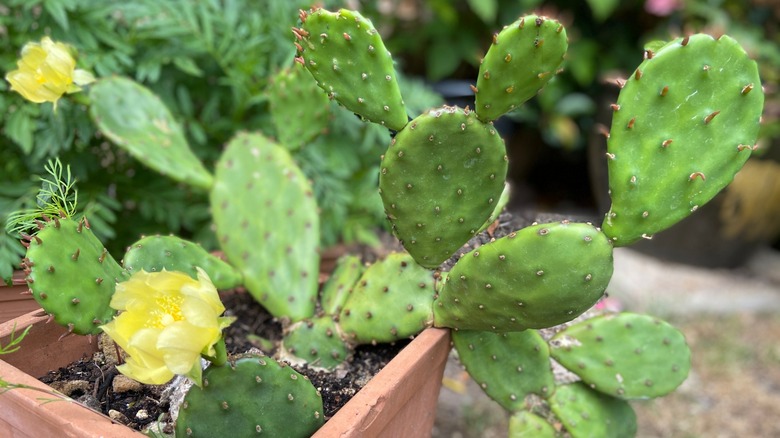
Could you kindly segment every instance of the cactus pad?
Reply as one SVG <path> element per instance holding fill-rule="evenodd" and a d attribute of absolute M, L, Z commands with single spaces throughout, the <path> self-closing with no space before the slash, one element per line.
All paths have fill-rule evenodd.
<path fill-rule="evenodd" d="M 509 418 L 509 425 L 508 438 L 556 438 L 557 434 L 555 429 L 548 421 L 541 417 L 528 411 L 523 410 L 515 413 Z"/>
<path fill-rule="evenodd" d="M 319 224 L 316 204 L 310 184 L 285 149 L 260 134 L 241 133 L 231 140 L 216 166 L 215 183 L 210 198 L 218 240 L 230 263 L 243 273 L 245 287 L 275 317 L 287 317 L 294 321 L 313 317 L 318 286 L 319 255 L 317 251 L 319 244 Z"/>
<path fill-rule="evenodd" d="M 363 268 L 360 258 L 354 255 L 349 254 L 345 254 L 337 260 L 336 268 L 323 286 L 320 297 L 320 302 L 324 315 L 338 315 L 340 312 L 353 287 L 357 282 L 363 272 Z"/>
<path fill-rule="evenodd" d="M 614 115 L 608 141 L 608 167 L 612 205 L 603 222 L 604 232 L 620 247 L 668 228 L 706 203 L 728 184 L 750 155 L 758 133 L 764 98 L 756 64 L 734 40 L 727 36 L 714 39 L 707 35 L 698 34 L 669 42 L 656 52 L 648 51 L 645 59 L 625 83 L 614 106 Z"/>
<path fill-rule="evenodd" d="M 589 438 L 593 437 L 606 438 L 622 438 L 635 436 L 637 429 L 636 416 L 631 406 L 625 401 L 608 396 L 592 390 L 580 382 L 559 386 L 550 401 L 551 408 L 554 413 L 563 424 L 572 438 Z"/>
<path fill-rule="evenodd" d="M 318 88 L 305 68 L 298 63 L 294 63 L 291 67 L 282 70 L 274 76 L 267 89 L 269 101 L 269 110 L 279 143 L 290 150 L 298 149 L 326 131 L 330 112 L 330 103 L 326 94 Z"/>
<path fill-rule="evenodd" d="M 598 316 L 571 326 L 558 333 L 551 341 L 551 354 L 561 364 L 579 376 L 594 389 L 612 396 L 627 399 L 648 398 L 662 396 L 671 392 L 685 380 L 690 368 L 690 351 L 681 332 L 665 322 L 649 316 L 630 313 L 621 313 Z"/>
<path fill-rule="evenodd" d="M 513 412 L 524 409 L 527 395 L 534 394 L 544 397 L 549 396 L 554 389 L 555 384 L 550 362 L 549 349 L 547 344 L 536 331 L 528 330 L 520 332 L 498 333 L 482 331 L 458 330 L 452 332 L 452 339 L 460 360 L 470 375 L 488 395 L 508 411 Z"/>
<path fill-rule="evenodd" d="M 435 294 L 433 273 L 417 265 L 409 255 L 404 253 L 394 253 L 367 268 L 349 296 L 339 317 L 339 324 L 348 341 L 357 344 L 395 341 L 415 335 L 431 325 L 433 298 Z"/>
<path fill-rule="evenodd" d="M 83 335 L 100 333 L 99 326 L 110 322 L 116 312 L 109 305 L 115 289 L 116 283 L 127 279 L 127 274 L 108 252 L 92 232 L 84 219 L 79 221 L 65 218 L 49 220 L 31 241 L 26 256 L 25 264 L 30 271 L 28 275 L 28 283 L 35 299 L 45 311 L 52 315 L 57 323 L 68 327 L 71 332 Z"/>
<path fill-rule="evenodd" d="M 612 246 L 606 236 L 590 224 L 564 222 L 532 225 L 493 242 L 486 244 L 467 254 L 453 267 L 434 305 L 435 326 L 477 330 L 518 331 L 530 328 L 544 328 L 570 321 L 592 306 L 601 298 L 613 272 Z"/>
<path fill-rule="evenodd" d="M 350 354 L 350 350 L 342 339 L 333 317 L 328 315 L 298 322 L 289 327 L 282 341 L 282 359 L 292 362 L 305 362 L 310 368 L 332 370 L 345 361 Z"/>
<path fill-rule="evenodd" d="M 209 253 L 200 246 L 194 243 L 175 236 L 147 236 L 130 245 L 122 261 L 124 268 L 131 274 L 136 271 L 157 272 L 164 270 L 184 272 L 197 280 L 197 267 L 202 268 L 206 272 L 216 288 L 222 290 L 234 288 L 242 284 L 242 274 L 231 266 L 217 257 Z"/>
<path fill-rule="evenodd" d="M 203 387 L 193 386 L 184 398 L 176 424 L 176 436 L 187 437 L 213 437 L 228 436 L 232 437 L 271 436 L 308 437 L 324 423 L 322 400 L 320 394 L 308 379 L 288 366 L 282 365 L 267 357 L 249 355 L 240 358 L 225 366 L 212 366 L 203 371 Z"/>
<path fill-rule="evenodd" d="M 568 47 L 568 42 L 566 32 L 562 24 L 556 20 L 535 15 L 527 15 L 508 26 L 495 36 L 493 42 L 480 66 L 475 95 L 476 99 L 475 110 L 481 121 L 492 121 L 512 110 L 535 95 L 556 73 L 562 62 Z"/>
<path fill-rule="evenodd" d="M 129 79 L 120 77 L 108 77 L 99 80 L 90 87 L 89 96 L 91 101 L 90 114 L 101 132 L 113 142 L 150 168 L 176 181 L 182 182 L 203 190 L 209 190 L 213 181 L 212 176 L 190 149 L 182 129 L 159 98 L 146 88 Z"/>
<path fill-rule="evenodd" d="M 297 38 L 298 60 L 311 72 L 319 86 L 346 108 L 368 120 L 398 131 L 407 123 L 408 118 L 401 94 L 391 56 L 372 23 L 358 12 L 343 9 L 334 13 L 321 8 L 307 12 L 301 11 L 302 28 L 293 30 Z"/>
<path fill-rule="evenodd" d="M 396 235 L 407 250 L 419 264 L 428 268 L 436 268 L 466 242 L 475 235 L 491 214 L 503 191 L 508 164 L 504 143 L 492 125 L 480 122 L 472 111 L 446 106 L 428 112 L 416 118 L 397 134 L 383 158 L 380 171 L 379 186 L 386 213 Z"/>

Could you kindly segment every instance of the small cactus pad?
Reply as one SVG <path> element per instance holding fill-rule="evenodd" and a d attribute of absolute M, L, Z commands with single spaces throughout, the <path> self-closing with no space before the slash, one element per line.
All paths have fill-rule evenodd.
<path fill-rule="evenodd" d="M 666 395 L 679 386 L 687 377 L 690 367 L 690 351 L 682 333 L 664 321 L 645 315 L 630 313 L 600 315 L 568 327 L 557 334 L 551 341 L 551 354 L 561 364 L 579 376 L 594 389 L 611 396 L 626 399 L 651 398 Z"/>
<path fill-rule="evenodd" d="M 407 253 L 394 253 L 367 268 L 348 298 L 339 317 L 339 324 L 348 341 L 356 344 L 390 342 L 415 335 L 431 325 L 433 298 L 435 294 L 433 273 L 419 266 Z"/>
<path fill-rule="evenodd" d="M 225 366 L 212 366 L 203 371 L 203 387 L 193 386 L 184 398 L 176 424 L 176 437 L 244 437 L 267 436 L 308 437 L 324 423 L 323 406 L 321 396 L 308 378 L 289 367 L 278 363 L 270 358 L 259 356 L 245 356 Z"/>
<path fill-rule="evenodd" d="M 614 113 L 608 140 L 608 168 L 612 205 L 603 222 L 604 232 L 620 247 L 670 227 L 706 203 L 727 185 L 749 157 L 756 141 L 764 98 L 756 64 L 732 38 L 725 36 L 715 39 L 707 35 L 698 34 L 669 42 L 656 52 L 646 51 L 645 59 L 624 84 L 616 104 L 612 106 Z"/>
<path fill-rule="evenodd" d="M 386 213 L 395 234 L 418 263 L 427 268 L 436 268 L 476 234 L 492 213 L 503 192 L 508 163 L 504 143 L 492 125 L 480 122 L 473 112 L 455 107 L 444 106 L 417 117 L 395 136 L 382 160 L 379 179 L 380 192 Z"/>
<path fill-rule="evenodd" d="M 173 236 L 147 236 L 130 245 L 123 259 L 123 266 L 131 274 L 137 271 L 158 272 L 163 270 L 184 272 L 197 280 L 197 267 L 204 270 L 217 289 L 223 290 L 234 288 L 242 284 L 242 277 L 240 272 L 230 265 L 205 250 L 195 243 Z"/>
<path fill-rule="evenodd" d="M 108 252 L 91 230 L 84 219 L 78 221 L 73 219 L 57 218 L 49 221 L 31 240 L 24 263 L 29 272 L 27 279 L 34 298 L 46 312 L 52 315 L 58 324 L 69 327 L 70 331 L 77 334 L 96 334 L 100 332 L 99 326 L 108 323 L 116 312 L 109 306 L 117 282 L 127 279 L 127 274 Z"/>
<path fill-rule="evenodd" d="M 398 131 L 407 123 L 408 118 L 401 94 L 391 56 L 372 23 L 358 12 L 343 9 L 334 13 L 321 8 L 309 12 L 301 11 L 302 28 L 293 30 L 297 40 L 298 60 L 311 72 L 319 86 L 346 108 L 368 120 Z"/>
<path fill-rule="evenodd" d="M 508 438 L 555 438 L 558 436 L 555 429 L 547 420 L 535 414 L 528 411 L 523 410 L 515 413 L 509 418 Z"/>
<path fill-rule="evenodd" d="M 350 348 L 343 342 L 333 317 L 329 315 L 297 322 L 288 328 L 281 345 L 281 358 L 292 363 L 305 363 L 310 367 L 317 369 L 333 370 L 347 359 L 350 354 Z"/>
<path fill-rule="evenodd" d="M 590 224 L 564 222 L 532 225 L 493 242 L 484 245 L 463 256 L 452 269 L 434 305 L 435 326 L 477 330 L 518 331 L 530 328 L 546 328 L 572 320 L 592 306 L 602 297 L 613 271 L 612 247 L 606 236 Z"/>
<path fill-rule="evenodd" d="M 553 392 L 555 386 L 554 377 L 552 372 L 548 345 L 536 331 L 528 330 L 520 332 L 500 333 L 466 330 L 452 331 L 452 339 L 460 360 L 470 375 L 489 396 L 510 412 L 515 412 L 525 408 L 525 397 L 531 393 L 546 398 Z"/>
<path fill-rule="evenodd" d="M 330 112 L 330 103 L 326 94 L 318 88 L 305 68 L 298 63 L 294 63 L 291 67 L 286 68 L 277 73 L 270 82 L 267 91 L 269 102 L 269 110 L 279 143 L 290 150 L 296 150 L 326 131 Z"/>
<path fill-rule="evenodd" d="M 349 254 L 345 254 L 337 260 L 336 268 L 323 286 L 320 297 L 320 304 L 325 315 L 338 315 L 340 312 L 353 287 L 357 282 L 363 272 L 363 266 L 359 257 Z"/>
<path fill-rule="evenodd" d="M 152 169 L 176 181 L 182 182 L 203 190 L 209 190 L 214 179 L 190 148 L 182 129 L 168 109 L 156 95 L 146 88 L 129 79 L 120 77 L 108 77 L 99 80 L 90 87 L 89 96 L 91 101 L 90 115 L 102 133 L 118 146 L 126 150 L 137 159 Z"/>
<path fill-rule="evenodd" d="M 310 184 L 285 149 L 260 134 L 241 133 L 231 140 L 216 166 L 215 182 L 210 199 L 218 240 L 230 263 L 243 273 L 245 287 L 275 317 L 286 317 L 294 321 L 314 316 L 318 285 L 319 256 L 317 251 L 319 244 L 319 223 L 316 204 Z"/>
<path fill-rule="evenodd" d="M 636 416 L 631 406 L 625 401 L 607 396 L 592 390 L 582 383 L 578 382 L 559 386 L 550 401 L 551 408 L 556 417 L 561 421 L 572 438 L 620 438 L 635 437 L 637 430 Z"/>
<path fill-rule="evenodd" d="M 521 18 L 495 35 L 494 40 L 480 66 L 475 95 L 476 99 L 475 110 L 481 121 L 492 121 L 514 109 L 535 95 L 555 75 L 561 64 L 568 47 L 566 31 L 561 23 L 553 19 L 535 15 L 528 15 Z"/>

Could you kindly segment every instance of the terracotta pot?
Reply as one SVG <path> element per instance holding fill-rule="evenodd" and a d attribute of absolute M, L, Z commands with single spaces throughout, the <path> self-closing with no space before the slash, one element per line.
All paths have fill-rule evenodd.
<path fill-rule="evenodd" d="M 12 284 L 9 286 L 0 281 L 0 323 L 4 322 L 40 308 L 40 307 L 31 295 L 24 293 L 29 290 L 22 271 L 14 272 L 12 279 Z"/>
<path fill-rule="evenodd" d="M 419 335 L 405 348 L 313 436 L 318 437 L 335 437 L 430 436 L 435 417 L 437 399 L 450 346 L 449 330 L 429 329 Z M 49 436 L 61 438 L 110 437 L 114 438 L 133 437 L 141 438 L 143 435 L 77 403 L 66 401 L 44 402 L 50 397 L 40 392 L 27 389 L 16 389 L 0 394 L 0 437 L 40 437 Z M 0 341 L 4 346 L 14 328 L 18 334 L 32 324 L 31 329 L 18 351 L 0 357 L 0 376 L 8 382 L 27 385 L 44 390 L 52 389 L 35 378 L 95 352 L 98 345 L 82 336 L 69 336 L 59 340 L 66 330 L 53 323 L 46 324 L 46 317 L 35 317 L 35 311 L 0 325 Z"/>

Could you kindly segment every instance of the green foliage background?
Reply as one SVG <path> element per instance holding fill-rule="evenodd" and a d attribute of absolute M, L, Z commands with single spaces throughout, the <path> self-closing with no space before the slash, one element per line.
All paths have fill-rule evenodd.
<path fill-rule="evenodd" d="M 0 69 L 5 73 L 15 68 L 22 45 L 48 35 L 79 50 L 78 67 L 92 71 L 96 76 L 123 75 L 135 79 L 159 95 L 185 129 L 189 143 L 197 155 L 211 169 L 223 146 L 238 130 L 261 131 L 274 136 L 264 89 L 275 72 L 293 62 L 294 50 L 291 27 L 297 24 L 299 9 L 309 7 L 309 1 L 195 0 L 142 0 L 126 2 L 111 0 L 10 0 L 0 7 Z M 33 206 L 47 160 L 57 157 L 70 168 L 78 182 L 80 204 L 94 230 L 115 256 L 120 257 L 125 247 L 144 234 L 176 234 L 199 242 L 209 249 L 216 249 L 206 195 L 167 179 L 150 170 L 97 133 L 79 93 L 60 100 L 55 115 L 50 104 L 32 104 L 10 91 L 7 81 L 0 83 L 0 223 L 12 211 Z M 384 214 L 376 189 L 377 165 L 390 137 L 388 131 L 361 121 L 335 104 L 329 133 L 297 152 L 296 160 L 312 180 L 322 213 L 322 245 L 331 245 L 341 240 L 374 243 L 376 228 L 384 226 Z M 16 237 L 0 232 L 0 276 L 7 281 L 24 252 Z M 412 108 L 438 105 L 439 99 L 419 82 L 403 81 Z M 325 7 L 339 7 L 339 2 L 324 2 Z"/>

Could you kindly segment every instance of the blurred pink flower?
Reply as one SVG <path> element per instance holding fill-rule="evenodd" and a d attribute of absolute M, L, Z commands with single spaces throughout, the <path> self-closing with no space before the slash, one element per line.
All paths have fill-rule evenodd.
<path fill-rule="evenodd" d="M 676 10 L 681 8 L 681 2 L 678 0 L 646 0 L 645 5 L 645 10 L 649 13 L 658 16 L 667 16 Z"/>

